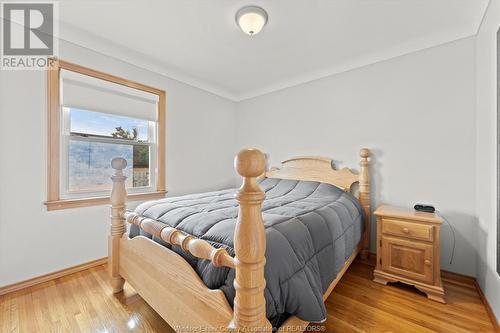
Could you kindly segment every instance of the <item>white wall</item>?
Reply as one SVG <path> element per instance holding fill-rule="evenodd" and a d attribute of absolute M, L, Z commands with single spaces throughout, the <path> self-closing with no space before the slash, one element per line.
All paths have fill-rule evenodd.
<path fill-rule="evenodd" d="M 476 119 L 476 194 L 477 215 L 479 223 L 478 236 L 477 279 L 496 315 L 500 320 L 500 277 L 496 271 L 496 235 L 497 231 L 496 200 L 496 163 L 497 99 L 497 31 L 500 25 L 500 0 L 491 0 L 489 8 L 476 38 L 476 94 L 477 98 Z"/>
<path fill-rule="evenodd" d="M 272 165 L 276 165 L 284 158 L 296 155 L 321 155 L 336 158 L 342 166 L 358 167 L 358 150 L 362 147 L 370 147 L 373 153 L 373 206 L 382 203 L 410 206 L 418 202 L 434 204 L 458 231 L 454 263 L 449 265 L 451 240 L 449 227 L 444 226 L 442 232 L 442 268 L 470 275 L 476 275 L 476 238 L 477 222 L 475 218 L 475 152 L 474 37 L 418 52 L 244 101 L 237 104 L 238 122 L 238 146 L 255 146 L 269 153 Z"/>
<path fill-rule="evenodd" d="M 103 206 L 47 212 L 43 203 L 46 199 L 47 147 L 46 73 L 39 71 L 0 71 L 0 78 L 0 286 L 5 285 L 102 257 L 107 256 L 107 242 L 109 207 Z M 234 126 L 235 118 L 234 103 L 206 92 L 86 49 L 62 41 L 60 55 L 62 59 L 167 90 L 167 187 L 170 195 L 209 190 L 227 187 L 233 180 L 232 158 L 237 150 L 233 139 L 227 140 L 235 137 Z"/>

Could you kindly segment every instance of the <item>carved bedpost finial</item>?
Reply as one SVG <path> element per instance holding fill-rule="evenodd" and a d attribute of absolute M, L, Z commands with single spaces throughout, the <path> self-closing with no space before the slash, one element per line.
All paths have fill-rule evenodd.
<path fill-rule="evenodd" d="M 264 273 L 266 241 L 265 229 L 262 220 L 261 205 L 266 196 L 255 179 L 264 172 L 266 163 L 264 154 L 256 149 L 244 149 L 239 152 L 234 163 L 236 171 L 244 178 L 243 183 L 237 195 L 237 199 L 239 203 L 239 213 L 234 238 L 235 260 L 235 270 L 236 274 L 234 282 L 236 293 L 234 301 L 234 309 L 233 320 L 228 326 L 232 329 L 244 331 L 248 329 L 258 328 L 259 332 L 271 331 L 272 327 L 266 316 L 266 304 L 264 296 L 265 282 Z"/>
<path fill-rule="evenodd" d="M 259 150 L 255 149 L 245 149 L 240 151 L 236 157 L 234 162 L 236 171 L 244 178 L 254 178 L 260 175 L 265 171 L 266 161 L 265 155 Z"/>
<path fill-rule="evenodd" d="M 360 155 L 361 159 L 360 163 L 359 186 L 359 200 L 363 208 L 365 219 L 365 231 L 364 235 L 363 246 L 360 254 L 362 259 L 366 260 L 368 257 L 368 253 L 370 248 L 371 216 L 370 182 L 369 169 L 369 162 L 370 150 L 366 148 L 362 148 L 360 151 Z"/>
<path fill-rule="evenodd" d="M 123 290 L 124 280 L 119 273 L 119 252 L 120 240 L 126 230 L 125 219 L 124 217 L 127 192 L 125 185 L 126 177 L 123 172 L 127 165 L 127 161 L 123 158 L 118 157 L 111 160 L 111 165 L 114 170 L 115 168 L 115 174 L 111 178 L 113 183 L 110 201 L 111 201 L 111 217 L 110 234 L 108 240 L 108 269 L 111 280 L 112 289 L 115 294 Z"/>
<path fill-rule="evenodd" d="M 119 157 L 117 157 L 112 159 L 111 164 L 112 168 L 116 170 L 116 174 L 123 175 L 123 171 L 122 170 L 126 168 L 127 164 L 127 163 L 126 159 Z"/>
<path fill-rule="evenodd" d="M 370 155 L 370 150 L 367 148 L 362 148 L 360 151 L 360 157 L 364 158 L 362 159 L 367 159 Z"/>

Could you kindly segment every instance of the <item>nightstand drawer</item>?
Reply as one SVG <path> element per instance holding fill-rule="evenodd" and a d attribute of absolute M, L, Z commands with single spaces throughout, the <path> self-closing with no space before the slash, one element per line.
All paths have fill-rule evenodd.
<path fill-rule="evenodd" d="M 411 279 L 417 280 L 428 283 L 433 283 L 433 247 L 429 244 L 412 242 L 412 241 L 388 237 L 382 237 L 382 267 L 383 271 L 388 272 Z"/>
<path fill-rule="evenodd" d="M 385 234 L 406 237 L 421 240 L 429 241 L 433 241 L 433 226 L 431 225 L 418 224 L 414 223 L 406 222 L 398 220 L 383 218 L 382 223 L 382 233 Z"/>

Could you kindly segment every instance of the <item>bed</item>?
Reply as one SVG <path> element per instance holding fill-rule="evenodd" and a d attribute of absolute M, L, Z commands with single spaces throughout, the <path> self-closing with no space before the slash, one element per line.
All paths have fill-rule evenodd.
<path fill-rule="evenodd" d="M 331 159 L 315 157 L 296 157 L 283 162 L 281 167 L 264 172 L 266 162 L 263 154 L 255 149 L 241 150 L 235 160 L 235 168 L 243 178 L 243 184 L 239 190 L 234 189 L 169 198 L 141 204 L 133 211 L 126 211 L 125 177 L 122 171 L 126 166 L 125 159 L 113 158 L 112 165 L 116 172 L 113 177 L 111 229 L 109 240 L 109 272 L 114 293 L 121 292 L 125 281 L 129 282 L 137 291 L 176 331 L 271 331 L 274 327 L 283 332 L 304 330 L 308 323 L 325 321 L 327 313 L 323 303 L 359 252 L 366 257 L 369 244 L 370 219 L 369 150 L 362 148 L 359 174 L 347 168 L 335 171 Z M 359 184 L 356 199 L 354 195 L 354 184 Z M 126 222 L 130 223 L 130 232 L 126 232 Z"/>

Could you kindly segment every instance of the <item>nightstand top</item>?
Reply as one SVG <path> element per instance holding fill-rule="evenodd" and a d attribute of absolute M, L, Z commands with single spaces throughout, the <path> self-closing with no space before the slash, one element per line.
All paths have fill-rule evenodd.
<path fill-rule="evenodd" d="M 375 216 L 399 218 L 424 222 L 427 222 L 439 224 L 443 223 L 443 219 L 439 215 L 435 213 L 431 213 L 421 212 L 417 211 L 412 208 L 400 207 L 388 205 L 380 205 L 374 213 Z"/>

